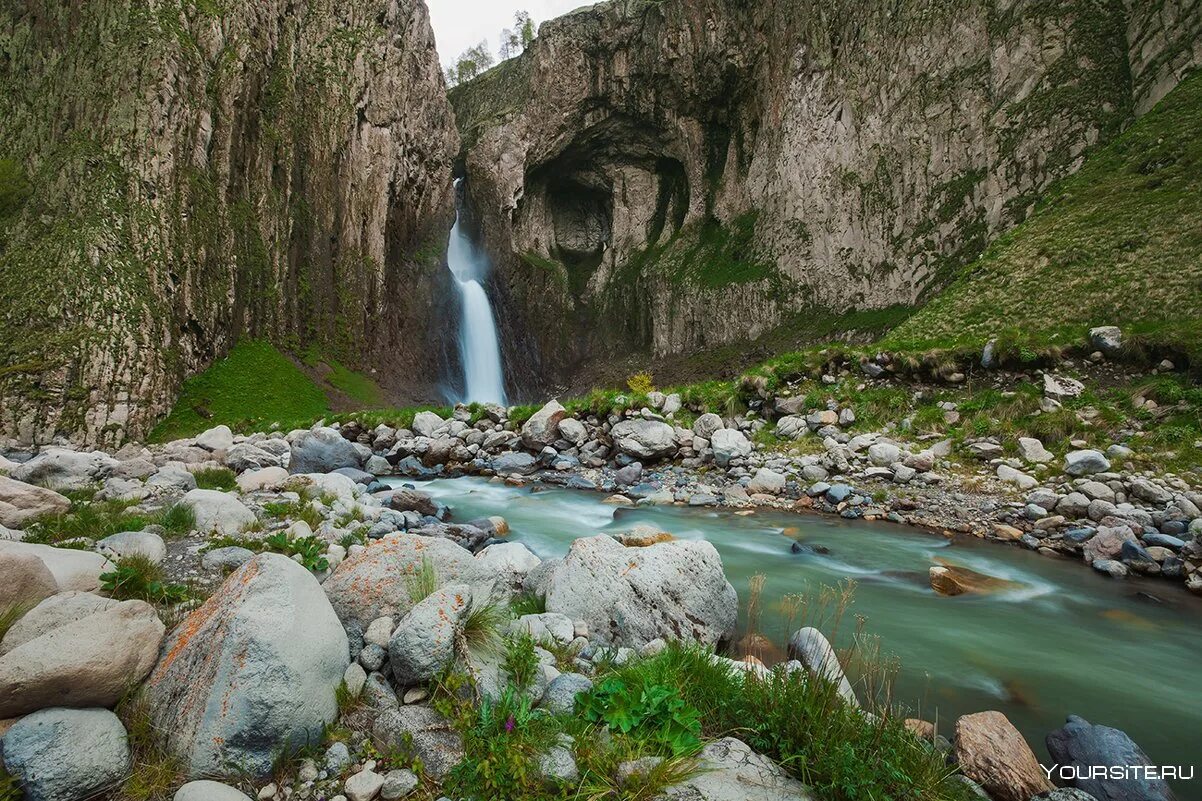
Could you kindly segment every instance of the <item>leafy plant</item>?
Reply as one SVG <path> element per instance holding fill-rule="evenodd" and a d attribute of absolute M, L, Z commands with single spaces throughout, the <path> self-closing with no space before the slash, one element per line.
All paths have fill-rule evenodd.
<path fill-rule="evenodd" d="M 310 536 L 293 538 L 285 531 L 273 533 L 262 541 L 266 550 L 290 556 L 299 556 L 301 564 L 311 571 L 320 572 L 329 570 L 329 563 L 326 557 L 327 546 L 325 542 L 316 536 Z"/>
<path fill-rule="evenodd" d="M 519 690 L 525 690 L 532 685 L 539 663 L 533 639 L 527 632 L 517 636 L 509 638 L 505 641 L 505 654 L 501 666 L 503 671 L 508 674 L 513 685 Z"/>
<path fill-rule="evenodd" d="M 609 677 L 578 698 L 579 709 L 586 720 L 607 725 L 613 730 L 654 741 L 678 756 L 694 753 L 701 745 L 700 711 L 686 704 L 676 689 L 662 685 L 629 685 L 620 677 Z"/>
<path fill-rule="evenodd" d="M 510 610 L 512 615 L 516 618 L 531 614 L 542 614 L 546 612 L 546 604 L 545 597 L 529 593 L 523 593 L 514 596 L 510 603 Z"/>
<path fill-rule="evenodd" d="M 469 756 L 459 763 L 448 775 L 444 789 L 451 797 L 478 799 L 540 799 L 548 797 L 538 766 L 537 756 L 552 745 L 560 729 L 556 720 L 533 709 L 532 700 L 523 696 L 511 687 L 506 689 L 495 702 L 484 699 L 471 719 L 470 705 L 465 711 L 467 718 L 462 721 L 465 751 Z"/>
<path fill-rule="evenodd" d="M 147 557 L 141 554 L 133 554 L 121 558 L 117 563 L 114 570 L 100 575 L 101 586 L 110 596 L 119 600 L 141 600 L 160 605 L 173 605 L 187 600 L 189 595 L 188 588 L 183 585 L 166 583 L 160 567 Z"/>

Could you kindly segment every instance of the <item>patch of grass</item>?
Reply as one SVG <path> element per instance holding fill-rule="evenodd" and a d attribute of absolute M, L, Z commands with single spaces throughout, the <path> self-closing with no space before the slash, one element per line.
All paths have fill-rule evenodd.
<path fill-rule="evenodd" d="M 515 619 L 530 614 L 542 614 L 546 612 L 546 604 L 545 597 L 527 593 L 522 593 L 513 597 L 510 603 L 510 613 Z"/>
<path fill-rule="evenodd" d="M 315 529 L 323 522 L 324 518 L 321 511 L 314 507 L 312 503 L 302 500 L 290 501 L 269 502 L 264 504 L 263 509 L 265 513 L 274 518 L 281 520 L 295 520 L 304 521 L 311 529 Z"/>
<path fill-rule="evenodd" d="M 330 385 L 347 395 L 353 400 L 367 407 L 378 407 L 382 405 L 386 396 L 383 390 L 370 376 L 351 370 L 336 360 L 326 360 L 331 372 L 324 378 Z"/>
<path fill-rule="evenodd" d="M 2 764 L 0 764 L 0 801 L 21 801 L 24 795 L 22 790 L 16 779 L 7 772 Z"/>
<path fill-rule="evenodd" d="M 162 527 L 164 537 L 168 538 L 185 536 L 197 528 L 195 510 L 190 506 L 183 503 L 175 503 L 163 511 L 156 522 Z"/>
<path fill-rule="evenodd" d="M 438 578 L 437 571 L 432 561 L 427 557 L 423 557 L 420 566 L 416 567 L 406 578 L 406 585 L 409 599 L 414 606 L 434 593 L 438 587 Z"/>
<path fill-rule="evenodd" d="M 193 473 L 199 489 L 230 491 L 237 489 L 236 476 L 231 469 L 223 467 L 211 467 L 198 470 Z"/>
<path fill-rule="evenodd" d="M 150 433 L 149 442 L 163 442 L 195 435 L 218 424 L 225 424 L 237 431 L 267 430 L 274 424 L 284 427 L 306 425 L 330 412 L 327 400 L 320 388 L 283 354 L 269 343 L 261 340 L 247 340 L 237 344 L 226 357 L 184 383 L 180 397 L 171 413 Z"/>
<path fill-rule="evenodd" d="M 505 607 L 494 603 L 474 605 L 465 617 L 462 624 L 464 643 L 470 654 L 488 656 L 501 651 L 503 641 L 502 632 L 505 625 L 509 622 L 510 618 Z"/>
<path fill-rule="evenodd" d="M 67 512 L 42 517 L 27 526 L 25 540 L 29 542 L 56 545 L 79 538 L 98 540 L 114 534 L 129 531 L 141 531 L 156 520 L 150 515 L 129 511 L 133 503 L 128 501 L 109 500 L 97 502 L 75 502 Z"/>
<path fill-rule="evenodd" d="M 102 590 L 112 597 L 119 600 L 141 600 L 157 605 L 168 606 L 180 603 L 188 599 L 190 590 L 184 585 L 166 583 L 161 566 L 143 554 L 132 554 L 121 558 L 116 562 L 115 570 L 101 574 L 100 578 Z"/>
<path fill-rule="evenodd" d="M 131 756 L 132 770 L 114 795 L 114 801 L 160 801 L 171 797 L 172 792 L 183 783 L 185 774 L 183 762 L 169 752 L 165 745 L 166 739 L 165 734 L 154 727 L 148 701 L 142 695 L 131 695 L 122 700 L 115 711 L 125 727 Z"/>
<path fill-rule="evenodd" d="M 0 609 L 0 641 L 1 643 L 8 632 L 33 606 L 26 603 L 14 603 Z"/>

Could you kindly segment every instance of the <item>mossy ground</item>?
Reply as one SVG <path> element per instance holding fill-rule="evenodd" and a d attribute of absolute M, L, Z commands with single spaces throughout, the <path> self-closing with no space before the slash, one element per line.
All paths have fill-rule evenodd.
<path fill-rule="evenodd" d="M 1007 334 L 1033 342 L 1074 343 L 1093 325 L 1119 324 L 1138 336 L 1174 346 L 1202 362 L 1202 73 L 1195 73 L 1107 146 L 1092 154 L 1079 172 L 1055 185 L 1026 222 L 996 240 L 979 260 L 968 265 L 952 285 L 882 341 L 885 349 L 915 350 L 962 345 L 981 346 L 990 338 Z"/>

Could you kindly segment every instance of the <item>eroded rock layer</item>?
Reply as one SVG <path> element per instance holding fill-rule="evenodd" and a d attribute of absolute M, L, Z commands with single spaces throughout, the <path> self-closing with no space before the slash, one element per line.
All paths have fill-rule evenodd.
<path fill-rule="evenodd" d="M 623 353 L 679 354 L 805 326 L 852 311 L 905 309 L 925 301 L 999 234 L 1021 221 L 1050 183 L 1078 168 L 1090 148 L 1109 139 L 1171 89 L 1187 70 L 1201 61 L 1202 2 L 1124 3 L 1119 0 L 905 2 L 889 4 L 714 0 L 612 0 L 547 23 L 528 52 L 450 93 L 464 142 L 465 167 L 482 237 L 498 266 L 493 284 L 503 306 L 502 326 L 517 380 L 566 379 L 583 365 Z"/>
<path fill-rule="evenodd" d="M 5 433 L 41 440 L 60 432 L 107 444 L 142 435 L 170 406 L 182 379 L 225 353 L 238 336 L 263 336 L 296 351 L 314 348 L 422 391 L 414 376 L 437 376 L 445 293 L 440 262 L 452 211 L 450 172 L 458 141 L 423 0 L 359 0 L 355 2 L 260 0 L 94 0 L 59 3 L 19 0 L 0 11 L 0 424 Z"/>

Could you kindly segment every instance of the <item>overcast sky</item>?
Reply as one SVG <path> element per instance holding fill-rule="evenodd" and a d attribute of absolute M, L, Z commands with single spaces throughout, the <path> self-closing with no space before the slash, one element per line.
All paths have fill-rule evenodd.
<path fill-rule="evenodd" d="M 529 11 L 536 25 L 582 6 L 594 4 L 586 0 L 427 0 L 437 41 L 440 59 L 444 65 L 449 64 L 458 54 L 485 38 L 494 54 L 498 51 L 500 31 L 504 28 L 512 28 L 514 13 L 520 10 Z"/>

